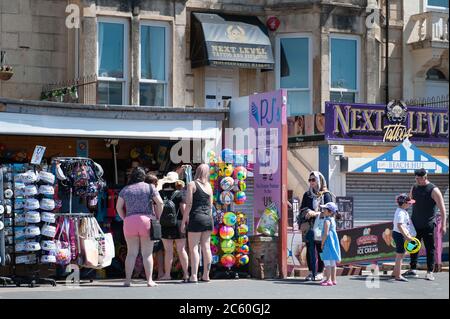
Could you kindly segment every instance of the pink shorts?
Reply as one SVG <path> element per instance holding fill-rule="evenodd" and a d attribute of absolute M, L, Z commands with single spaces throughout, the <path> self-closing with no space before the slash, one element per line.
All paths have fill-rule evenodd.
<path fill-rule="evenodd" d="M 124 219 L 123 230 L 125 237 L 150 237 L 151 219 L 148 215 L 142 215 L 138 214 L 129 216 Z"/>

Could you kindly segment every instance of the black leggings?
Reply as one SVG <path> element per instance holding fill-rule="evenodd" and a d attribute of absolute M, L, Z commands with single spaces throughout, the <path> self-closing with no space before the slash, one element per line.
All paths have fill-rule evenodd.
<path fill-rule="evenodd" d="M 428 272 L 432 272 L 434 268 L 435 258 L 435 254 L 434 231 L 434 227 L 430 227 L 423 229 L 416 229 L 417 234 L 416 237 L 419 240 L 423 240 L 425 246 L 427 262 L 427 268 Z M 411 268 L 415 270 L 417 266 L 418 253 L 410 255 L 411 260 L 410 264 Z"/>
<path fill-rule="evenodd" d="M 306 251 L 308 268 L 312 273 L 314 276 L 318 273 L 322 273 L 324 268 L 324 264 L 320 257 L 320 253 L 322 252 L 321 246 L 321 242 L 319 241 L 315 241 L 314 238 L 314 232 L 310 229 L 307 234 L 305 239 L 306 241 L 306 246 L 307 250 Z M 316 271 L 316 260 L 317 262 L 317 266 L 318 266 Z"/>

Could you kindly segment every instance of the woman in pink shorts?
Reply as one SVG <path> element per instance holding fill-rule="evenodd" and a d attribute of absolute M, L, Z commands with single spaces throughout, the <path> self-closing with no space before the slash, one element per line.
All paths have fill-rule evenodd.
<path fill-rule="evenodd" d="M 150 239 L 151 219 L 159 219 L 163 206 L 163 202 L 159 194 L 154 185 L 150 185 L 144 182 L 145 178 L 145 172 L 143 168 L 137 167 L 132 171 L 128 185 L 120 191 L 116 206 L 119 215 L 124 221 L 123 231 L 127 244 L 127 256 L 125 262 L 126 279 L 124 285 L 131 286 L 131 279 L 137 256 L 140 247 L 147 279 L 147 286 L 152 287 L 158 285 L 152 280 L 153 264 L 153 249 L 154 243 Z"/>

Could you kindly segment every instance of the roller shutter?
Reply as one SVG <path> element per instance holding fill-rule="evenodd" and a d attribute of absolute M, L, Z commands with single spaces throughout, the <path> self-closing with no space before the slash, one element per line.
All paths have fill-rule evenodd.
<path fill-rule="evenodd" d="M 349 172 L 346 176 L 346 195 L 354 198 L 354 223 L 355 227 L 387 221 L 392 221 L 396 206 L 395 201 L 395 196 L 403 192 L 408 193 L 415 181 L 414 174 L 404 174 L 392 173 L 388 174 L 376 173 L 364 173 L 358 174 Z M 444 199 L 447 212 L 449 211 L 449 189 L 448 174 L 429 174 L 429 180 L 439 188 L 444 196 Z"/>

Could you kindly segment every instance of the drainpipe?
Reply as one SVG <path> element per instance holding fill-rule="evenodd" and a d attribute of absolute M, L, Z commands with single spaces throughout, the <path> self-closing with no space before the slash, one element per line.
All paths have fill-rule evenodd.
<path fill-rule="evenodd" d="M 389 0 L 385 0 L 386 18 L 385 39 L 386 43 L 385 48 L 385 103 L 388 104 L 390 99 L 389 96 L 389 56 L 388 58 L 389 50 L 389 21 L 390 17 L 389 6 L 390 1 Z"/>

